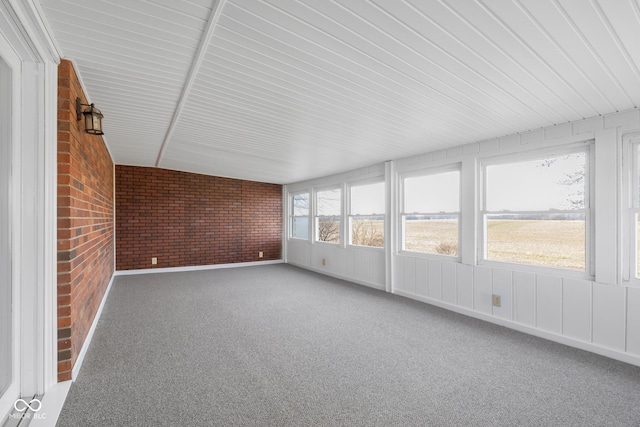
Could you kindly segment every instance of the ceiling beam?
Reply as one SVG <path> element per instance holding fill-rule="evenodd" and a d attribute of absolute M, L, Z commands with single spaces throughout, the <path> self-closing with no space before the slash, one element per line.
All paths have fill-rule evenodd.
<path fill-rule="evenodd" d="M 190 69 L 171 121 L 164 138 L 158 154 L 155 166 L 159 167 L 166 148 L 173 134 L 181 115 L 204 58 L 223 8 L 227 0 L 215 0 L 204 32 L 197 51 Z"/>

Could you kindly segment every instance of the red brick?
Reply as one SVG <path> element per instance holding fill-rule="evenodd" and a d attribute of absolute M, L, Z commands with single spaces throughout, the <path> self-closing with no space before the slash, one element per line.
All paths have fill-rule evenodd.
<path fill-rule="evenodd" d="M 58 329 L 71 329 L 71 337 L 58 341 L 58 349 L 71 354 L 71 360 L 59 360 L 58 371 L 59 380 L 70 379 L 71 370 L 97 312 L 98 305 L 103 297 L 114 270 L 113 254 L 114 238 L 114 222 L 113 163 L 102 137 L 85 134 L 75 119 L 75 98 L 86 99 L 71 63 L 63 60 L 59 67 L 58 116 L 58 246 L 59 252 L 58 273 Z"/>

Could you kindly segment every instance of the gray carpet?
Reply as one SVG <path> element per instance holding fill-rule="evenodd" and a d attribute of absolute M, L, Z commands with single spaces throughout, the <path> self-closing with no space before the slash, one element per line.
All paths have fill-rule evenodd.
<path fill-rule="evenodd" d="M 117 277 L 77 381 L 72 385 L 57 426 L 495 426 L 640 426 L 640 368 L 517 332 L 424 304 L 284 265 L 193 272 Z"/>

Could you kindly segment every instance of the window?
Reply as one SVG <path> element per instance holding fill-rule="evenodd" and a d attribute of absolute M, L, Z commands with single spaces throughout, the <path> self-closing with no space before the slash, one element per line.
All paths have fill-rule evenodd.
<path fill-rule="evenodd" d="M 318 190 L 316 193 L 316 229 L 315 240 L 321 242 L 340 243 L 341 225 L 341 192 L 340 188 Z"/>
<path fill-rule="evenodd" d="M 589 198 L 589 149 L 564 154 L 532 157 L 505 162 L 484 165 L 483 235 L 484 241 L 482 259 L 487 260 L 586 271 L 587 267 L 590 219 Z"/>
<path fill-rule="evenodd" d="M 625 233 L 625 235 L 630 235 L 629 248 L 630 259 L 629 264 L 630 275 L 625 272 L 625 280 L 629 280 L 629 276 L 637 284 L 640 277 L 640 142 L 637 137 L 631 142 L 630 149 L 631 158 L 629 162 L 630 169 L 629 196 L 630 205 L 629 214 L 629 227 L 630 233 Z"/>
<path fill-rule="evenodd" d="M 290 236 L 293 238 L 309 240 L 309 192 L 302 192 L 291 195 L 291 225 Z"/>
<path fill-rule="evenodd" d="M 350 237 L 349 244 L 358 246 L 384 247 L 385 196 L 385 182 L 379 182 L 371 184 L 355 185 L 350 187 L 350 206 L 349 225 Z"/>
<path fill-rule="evenodd" d="M 404 177 L 403 182 L 402 238 L 402 250 L 457 257 L 459 253 L 460 170 L 458 165 L 455 170 L 442 170 L 426 175 Z"/>

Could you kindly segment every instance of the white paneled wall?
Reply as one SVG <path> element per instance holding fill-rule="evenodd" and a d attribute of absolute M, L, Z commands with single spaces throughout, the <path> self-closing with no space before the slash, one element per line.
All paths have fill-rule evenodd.
<path fill-rule="evenodd" d="M 461 261 L 400 251 L 399 228 L 386 237 L 386 249 L 382 250 L 288 240 L 286 244 L 286 262 L 381 289 L 390 289 L 395 293 L 566 344 L 640 365 L 640 289 L 621 281 L 621 258 L 627 255 L 622 243 L 619 218 L 623 209 L 621 145 L 626 135 L 640 131 L 640 112 L 635 110 L 505 137 L 393 161 L 391 168 L 379 165 L 345 174 L 287 186 L 289 192 L 336 184 L 383 174 L 395 174 L 386 181 L 398 183 L 398 174 L 454 163 L 462 164 Z M 529 268 L 507 264 L 477 262 L 478 216 L 478 165 L 481 159 L 564 144 L 595 140 L 595 200 L 592 204 L 595 214 L 594 274 L 578 277 L 562 270 Z M 397 188 L 391 188 L 391 196 L 387 202 L 387 221 L 398 224 Z M 500 307 L 493 305 L 492 295 L 500 295 Z M 389 277 L 391 284 L 385 283 L 386 269 L 393 272 Z"/>

